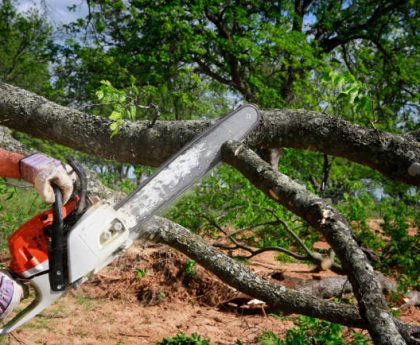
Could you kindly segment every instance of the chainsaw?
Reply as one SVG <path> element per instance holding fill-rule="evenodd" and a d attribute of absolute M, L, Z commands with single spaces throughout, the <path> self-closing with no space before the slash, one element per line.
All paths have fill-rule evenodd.
<path fill-rule="evenodd" d="M 6 334 L 21 326 L 57 300 L 69 289 L 77 286 L 87 280 L 90 275 L 97 272 L 109 264 L 119 255 L 132 245 L 135 239 L 139 237 L 142 228 L 152 215 L 158 215 L 191 186 L 195 184 L 221 160 L 221 146 L 228 140 L 243 140 L 258 123 L 260 114 L 254 106 L 248 105 L 239 108 L 222 118 L 173 156 L 154 174 L 121 202 L 114 204 L 109 201 L 99 201 L 88 206 L 86 195 L 86 178 L 81 167 L 74 161 L 69 161 L 80 181 L 78 191 L 65 205 L 62 204 L 61 191 L 54 186 L 55 202 L 52 210 L 48 210 L 38 215 L 20 227 L 9 239 L 9 247 L 11 259 L 8 271 L 19 283 L 28 288 L 32 287 L 35 292 L 34 300 L 0 329 L 0 334 Z"/>

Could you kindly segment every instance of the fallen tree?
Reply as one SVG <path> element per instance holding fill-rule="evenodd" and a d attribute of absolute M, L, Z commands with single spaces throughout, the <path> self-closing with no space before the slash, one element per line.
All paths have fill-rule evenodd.
<path fill-rule="evenodd" d="M 349 279 L 358 302 L 358 310 L 352 306 L 324 301 L 309 295 L 269 284 L 234 262 L 185 229 L 164 219 L 156 218 L 144 227 L 142 237 L 165 243 L 187 254 L 230 285 L 280 310 L 308 315 L 350 326 L 367 327 L 375 344 L 390 344 L 419 343 L 419 329 L 392 319 L 372 267 L 353 237 L 351 227 L 340 213 L 320 198 L 308 192 L 305 188 L 274 169 L 244 144 L 231 142 L 223 146 L 223 160 L 234 167 L 270 197 L 304 219 L 314 228 L 323 234 L 337 255 Z M 156 122 L 152 127 L 146 122 L 124 122 L 120 129 L 119 135 L 111 139 L 109 125 L 109 120 L 60 106 L 41 97 L 21 89 L 0 82 L 0 124 L 98 156 L 125 162 L 157 166 L 210 124 L 206 121 Z M 420 146 L 412 136 L 403 137 L 357 126 L 345 121 L 318 113 L 301 110 L 262 110 L 262 120 L 259 127 L 247 140 L 246 144 L 255 149 L 286 147 L 308 149 L 346 158 L 372 168 L 393 179 L 414 185 L 420 185 Z"/>
<path fill-rule="evenodd" d="M 125 121 L 120 127 L 119 134 L 111 139 L 109 126 L 112 121 L 103 117 L 95 116 L 53 103 L 42 97 L 22 89 L 0 82 L 0 124 L 97 156 L 123 162 L 157 167 L 204 129 L 210 125 L 210 121 L 158 121 L 151 127 L 148 121 L 131 122 Z M 251 148 L 270 148 L 287 147 L 317 151 L 344 158 L 370 167 L 395 180 L 418 186 L 420 185 L 420 147 L 414 137 L 408 136 L 404 137 L 358 126 L 337 117 L 331 117 L 320 113 L 303 110 L 277 110 L 261 110 L 262 119 L 259 128 L 249 137 L 248 142 Z"/>

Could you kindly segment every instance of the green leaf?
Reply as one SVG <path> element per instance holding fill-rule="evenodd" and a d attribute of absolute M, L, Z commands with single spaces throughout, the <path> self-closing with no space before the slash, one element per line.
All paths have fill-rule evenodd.
<path fill-rule="evenodd" d="M 96 93 L 96 95 L 98 99 L 98 100 L 102 100 L 104 96 L 104 92 L 102 90 L 98 90 Z"/>
<path fill-rule="evenodd" d="M 110 120 L 120 120 L 122 117 L 121 113 L 114 110 L 114 112 L 113 110 L 109 117 Z M 116 124 L 115 121 L 114 123 Z"/>
<path fill-rule="evenodd" d="M 117 122 L 114 122 L 109 125 L 111 126 L 109 126 L 112 132 L 111 138 L 112 137 L 117 134 L 118 134 L 119 127 Z"/>
<path fill-rule="evenodd" d="M 130 105 L 128 112 L 129 114 L 129 118 L 134 121 L 136 118 L 137 113 L 137 109 L 134 105 Z"/>

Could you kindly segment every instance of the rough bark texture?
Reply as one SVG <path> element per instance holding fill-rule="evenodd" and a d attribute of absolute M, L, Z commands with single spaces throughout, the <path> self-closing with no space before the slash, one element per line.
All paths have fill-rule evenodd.
<path fill-rule="evenodd" d="M 291 147 L 318 151 L 331 155 L 346 158 L 350 160 L 370 167 L 384 174 L 392 179 L 415 185 L 420 185 L 420 143 L 408 137 L 399 136 L 373 129 L 364 128 L 353 124 L 336 117 L 331 117 L 320 113 L 303 110 L 264 110 L 263 115 L 263 121 L 260 130 L 262 134 L 256 134 L 251 143 L 256 146 L 281 147 Z"/>
<path fill-rule="evenodd" d="M 32 93 L 0 82 L 0 124 L 98 156 L 123 162 L 153 166 L 158 166 L 209 125 L 210 121 L 157 121 L 152 128 L 148 127 L 149 122 L 126 122 L 121 126 L 119 134 L 111 139 L 108 119 L 83 113 L 79 111 L 58 105 Z M 374 168 L 392 179 L 415 185 L 420 185 L 420 144 L 410 136 L 403 137 L 357 126 L 335 117 L 330 117 L 320 113 L 302 110 L 263 110 L 261 125 L 249 139 L 250 146 L 264 149 L 286 147 L 314 150 L 345 158 Z"/>
<path fill-rule="evenodd" d="M 353 291 L 351 284 L 346 276 L 335 276 L 333 277 L 327 277 L 320 280 L 310 280 L 299 278 L 288 278 L 296 284 L 294 288 L 298 291 L 310 294 L 319 298 L 326 299 L 334 297 L 340 298 L 345 294 L 352 293 Z M 397 284 L 379 273 L 375 274 L 381 286 L 382 291 L 397 291 Z"/>
<path fill-rule="evenodd" d="M 304 219 L 316 229 L 323 234 L 339 258 L 348 276 L 359 304 L 360 315 L 366 320 L 370 334 L 375 344 L 404 344 L 404 341 L 400 335 L 390 314 L 373 269 L 363 252 L 354 239 L 349 225 L 341 214 L 317 196 L 309 192 L 305 188 L 279 172 L 272 169 L 272 167 L 251 150 L 237 142 L 227 142 L 222 148 L 222 156 L 224 161 L 232 165 L 255 185 L 273 199 Z"/>
<path fill-rule="evenodd" d="M 327 302 L 307 294 L 299 293 L 281 286 L 271 284 L 254 274 L 245 267 L 206 243 L 202 238 L 179 225 L 159 217 L 155 217 L 143 227 L 141 233 L 142 239 L 166 244 L 182 252 L 216 275 L 223 281 L 242 292 L 264 301 L 274 308 L 287 313 L 298 313 L 323 319 L 333 322 L 345 324 L 351 327 L 364 327 L 365 323 L 361 318 L 356 308 L 349 305 Z"/>
<path fill-rule="evenodd" d="M 202 238 L 192 233 L 181 226 L 161 217 L 154 217 L 144 225 L 140 234 L 142 240 L 166 244 L 180 251 L 196 261 L 223 281 L 241 292 L 265 302 L 273 309 L 287 313 L 297 313 L 318 318 L 351 327 L 367 328 L 367 324 L 360 316 L 356 308 L 350 305 L 330 302 L 274 284 L 272 284 L 257 276 L 245 267 L 206 243 Z M 419 333 L 419 327 L 405 324 L 395 320 L 399 330 L 408 344 L 419 344 L 418 340 L 411 335 Z M 405 343 L 402 339 L 400 343 Z"/>

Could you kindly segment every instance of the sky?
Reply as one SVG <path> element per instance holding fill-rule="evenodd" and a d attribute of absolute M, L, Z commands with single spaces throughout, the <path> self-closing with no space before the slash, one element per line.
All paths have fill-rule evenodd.
<path fill-rule="evenodd" d="M 86 1 L 80 0 L 20 0 L 18 4 L 18 10 L 23 12 L 33 7 L 40 7 L 43 2 L 46 6 L 46 11 L 48 18 L 49 22 L 55 25 L 66 24 L 80 17 L 84 17 L 88 11 Z M 72 12 L 68 11 L 67 7 L 72 5 L 76 5 L 76 11 Z"/>

